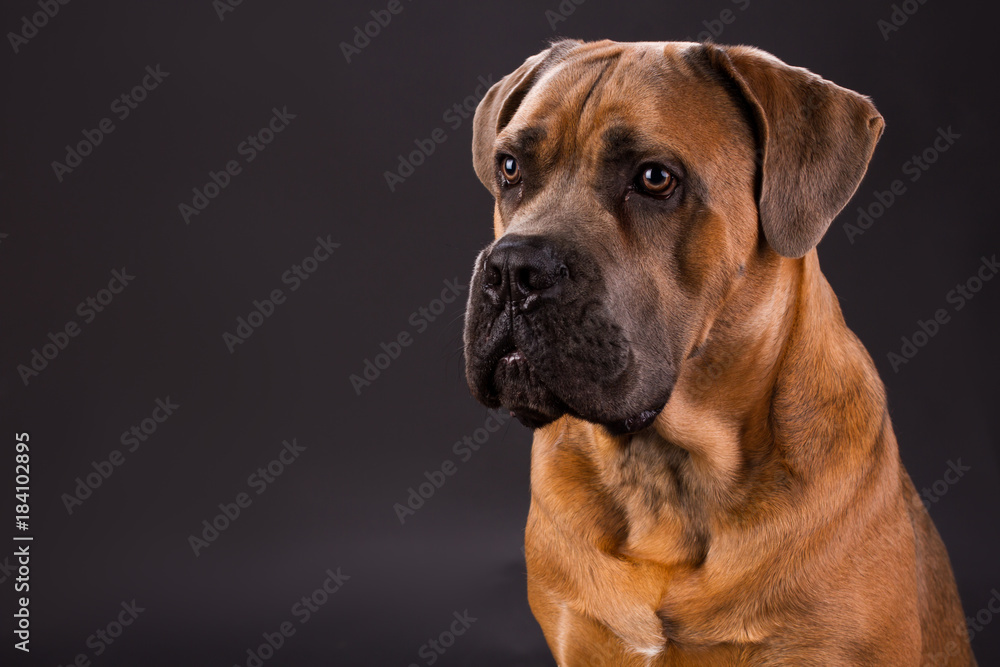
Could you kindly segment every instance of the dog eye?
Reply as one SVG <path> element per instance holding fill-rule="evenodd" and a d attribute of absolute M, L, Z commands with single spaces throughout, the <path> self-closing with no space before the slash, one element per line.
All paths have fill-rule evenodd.
<path fill-rule="evenodd" d="M 515 158 L 509 155 L 502 155 L 500 158 L 500 169 L 502 177 L 507 185 L 514 185 L 521 181 L 521 175 L 519 166 Z"/>
<path fill-rule="evenodd" d="M 672 193 L 676 186 L 677 180 L 666 168 L 660 165 L 653 164 L 643 166 L 636 180 L 637 189 L 647 194 L 660 198 L 666 198 Z"/>

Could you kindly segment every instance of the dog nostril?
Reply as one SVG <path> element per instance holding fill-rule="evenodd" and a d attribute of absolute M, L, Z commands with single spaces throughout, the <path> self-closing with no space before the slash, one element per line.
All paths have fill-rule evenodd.
<path fill-rule="evenodd" d="M 553 286 L 558 279 L 546 272 L 533 267 L 526 267 L 519 270 L 515 277 L 517 284 L 525 293 L 540 292 L 546 290 Z"/>
<path fill-rule="evenodd" d="M 524 267 L 517 270 L 515 277 L 516 283 L 526 291 L 531 291 L 541 288 L 538 284 L 538 273 L 531 268 L 527 267 Z"/>
<path fill-rule="evenodd" d="M 568 268 L 564 265 L 560 265 L 551 269 L 529 265 L 514 270 L 512 276 L 513 282 L 523 293 L 527 294 L 547 291 L 568 276 Z"/>
<path fill-rule="evenodd" d="M 487 265 L 484 270 L 483 281 L 484 286 L 489 287 L 499 287 L 502 282 L 502 275 L 500 270 L 495 266 L 491 265 Z"/>
<path fill-rule="evenodd" d="M 517 236 L 501 240 L 493 247 L 481 266 L 481 288 L 489 300 L 495 305 L 507 300 L 519 302 L 523 308 L 529 301 L 550 300 L 558 298 L 557 285 L 569 275 L 565 264 L 556 258 L 556 249 L 542 239 L 523 239 Z"/>

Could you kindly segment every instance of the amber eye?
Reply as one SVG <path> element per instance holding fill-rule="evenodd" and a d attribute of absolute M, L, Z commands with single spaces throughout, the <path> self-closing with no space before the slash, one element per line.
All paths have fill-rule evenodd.
<path fill-rule="evenodd" d="M 521 175 L 519 166 L 515 158 L 509 155 L 502 155 L 500 159 L 500 168 L 503 178 L 507 185 L 516 185 L 521 179 Z"/>
<path fill-rule="evenodd" d="M 638 187 L 644 192 L 653 196 L 664 198 L 670 195 L 676 187 L 676 179 L 665 167 L 658 165 L 646 165 L 642 169 L 637 180 Z"/>

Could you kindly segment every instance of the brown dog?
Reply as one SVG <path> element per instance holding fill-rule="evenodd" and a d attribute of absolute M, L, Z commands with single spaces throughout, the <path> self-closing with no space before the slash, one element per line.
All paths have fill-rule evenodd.
<path fill-rule="evenodd" d="M 900 460 L 881 381 L 865 348 L 846 326 L 813 248 L 858 187 L 884 124 L 870 100 L 753 48 L 681 43 L 563 42 L 531 58 L 490 90 L 475 114 L 473 154 L 477 174 L 495 196 L 494 242 L 479 255 L 471 284 L 465 336 L 468 381 L 475 396 L 488 406 L 504 406 L 535 431 L 532 459 L 532 500 L 526 535 L 529 602 L 560 665 L 975 665 L 947 553 Z"/>

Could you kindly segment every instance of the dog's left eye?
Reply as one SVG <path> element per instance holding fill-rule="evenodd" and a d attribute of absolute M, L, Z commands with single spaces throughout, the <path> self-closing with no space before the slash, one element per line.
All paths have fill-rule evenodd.
<path fill-rule="evenodd" d="M 515 158 L 509 155 L 502 155 L 500 158 L 500 170 L 504 180 L 507 185 L 514 185 L 521 181 L 521 175 L 519 166 Z"/>
<path fill-rule="evenodd" d="M 676 187 L 677 179 L 671 172 L 661 165 L 649 164 L 642 167 L 636 179 L 636 188 L 642 192 L 649 195 L 660 198 L 665 198 L 669 196 Z"/>

